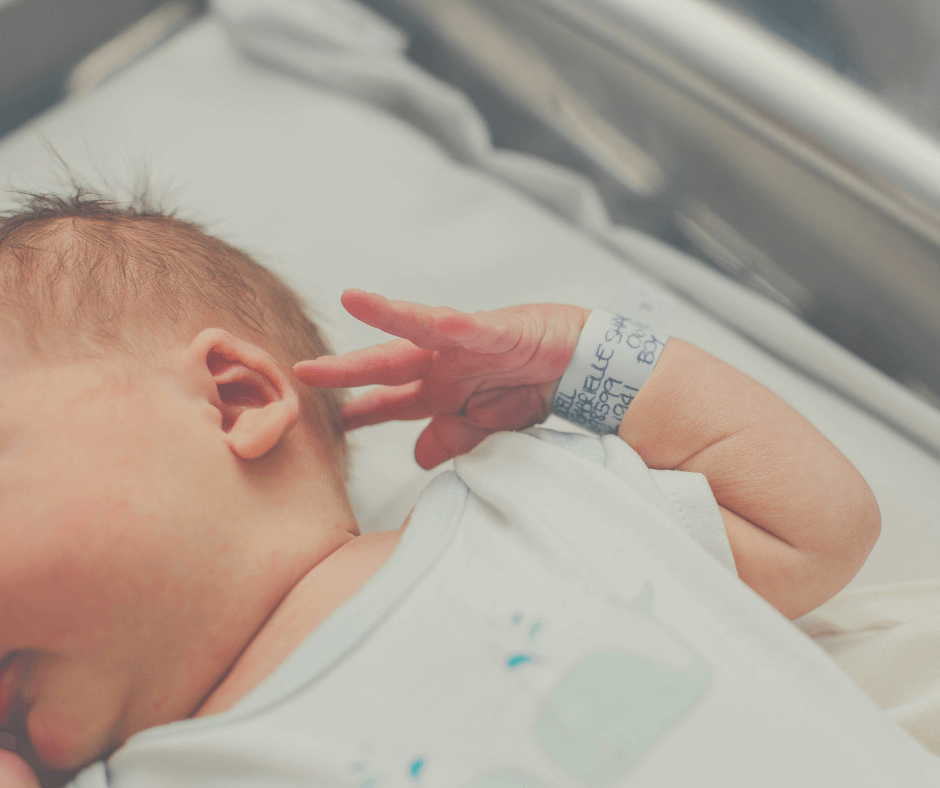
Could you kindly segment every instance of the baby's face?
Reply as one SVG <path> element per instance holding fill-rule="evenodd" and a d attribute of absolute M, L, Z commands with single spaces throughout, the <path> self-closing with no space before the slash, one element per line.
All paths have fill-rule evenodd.
<path fill-rule="evenodd" d="M 108 751 L 134 731 L 188 715 L 217 678 L 211 643 L 200 619 L 200 604 L 212 588 L 225 588 L 225 568 L 208 563 L 206 556 L 224 554 L 232 536 L 221 526 L 229 512 L 209 504 L 225 495 L 220 467 L 231 461 L 223 444 L 213 440 L 205 403 L 182 395 L 169 378 L 154 375 L 129 384 L 103 366 L 82 362 L 40 364 L 4 350 L 0 347 L 0 728 L 13 731 L 19 742 L 27 730 L 36 754 L 51 767 L 72 768 Z M 207 661 L 186 651 L 198 640 Z"/>

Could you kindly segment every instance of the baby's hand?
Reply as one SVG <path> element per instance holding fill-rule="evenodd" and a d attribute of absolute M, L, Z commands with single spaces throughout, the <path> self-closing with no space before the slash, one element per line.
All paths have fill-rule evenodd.
<path fill-rule="evenodd" d="M 14 753 L 0 747 L 0 788 L 41 788 L 37 777 L 24 760 Z"/>
<path fill-rule="evenodd" d="M 394 301 L 358 290 L 346 290 L 341 298 L 344 306 L 354 317 L 401 339 L 334 357 L 328 356 L 298 363 L 294 369 L 300 381 L 315 387 L 350 387 L 377 384 L 381 386 L 347 403 L 342 413 L 347 430 L 391 420 L 433 418 L 416 443 L 415 458 L 426 469 L 470 450 L 494 431 L 520 429 L 543 420 L 549 414 L 554 391 L 572 356 L 589 311 L 575 306 L 536 304 L 468 314 L 445 307 L 434 308 L 410 302 Z"/>

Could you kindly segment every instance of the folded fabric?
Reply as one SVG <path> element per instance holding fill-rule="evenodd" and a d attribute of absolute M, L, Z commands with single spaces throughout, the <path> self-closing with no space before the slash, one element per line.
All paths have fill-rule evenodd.
<path fill-rule="evenodd" d="M 899 725 L 935 753 L 940 754 L 940 579 L 882 586 L 847 591 L 798 621 L 800 628 L 816 640 Z"/>

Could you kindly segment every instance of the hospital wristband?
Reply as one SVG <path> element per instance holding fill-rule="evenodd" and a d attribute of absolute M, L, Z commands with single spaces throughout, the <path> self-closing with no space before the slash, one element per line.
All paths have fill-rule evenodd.
<path fill-rule="evenodd" d="M 592 311 L 583 328 L 570 364 L 563 375 L 553 400 L 552 413 L 598 434 L 616 434 L 627 409 L 655 367 L 668 336 L 609 311 L 597 309 Z"/>

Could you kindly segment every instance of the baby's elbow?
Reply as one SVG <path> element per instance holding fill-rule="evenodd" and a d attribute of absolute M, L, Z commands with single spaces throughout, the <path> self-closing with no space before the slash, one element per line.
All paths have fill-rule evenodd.
<path fill-rule="evenodd" d="M 847 583 L 858 573 L 876 544 L 881 532 L 881 515 L 879 507 L 873 491 L 859 474 L 857 484 L 852 496 L 853 512 L 846 530 L 847 537 L 845 551 L 848 573 Z"/>
<path fill-rule="evenodd" d="M 793 554 L 791 592 L 772 602 L 788 618 L 794 619 L 812 611 L 840 592 L 859 572 L 877 542 L 881 528 L 881 515 L 876 499 L 867 484 L 858 476 L 858 484 L 843 489 L 844 494 L 833 501 L 836 512 L 832 512 L 820 529 L 829 535 L 811 549 L 794 549 Z"/>
<path fill-rule="evenodd" d="M 822 573 L 829 578 L 825 592 L 817 604 L 821 604 L 843 589 L 859 572 L 876 544 L 881 532 L 881 513 L 875 495 L 859 474 L 856 483 L 846 493 L 842 506 L 841 527 L 835 532 L 839 535 L 832 540 L 829 550 L 819 557 L 819 563 L 823 566 Z"/>
<path fill-rule="evenodd" d="M 867 529 L 867 534 L 869 542 L 865 557 L 870 553 L 880 536 L 882 523 L 881 512 L 874 494 L 865 482 L 865 488 L 867 492 L 867 505 L 866 509 Z"/>

